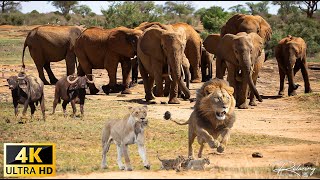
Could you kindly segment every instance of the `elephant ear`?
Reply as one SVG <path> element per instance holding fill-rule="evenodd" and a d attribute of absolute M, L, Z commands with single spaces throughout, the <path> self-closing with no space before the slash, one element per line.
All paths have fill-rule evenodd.
<path fill-rule="evenodd" d="M 243 20 L 243 19 L 245 15 L 246 14 L 235 14 L 235 15 L 231 17 L 221 29 L 221 36 L 225 36 L 224 35 L 229 33 L 232 34 L 237 34 L 239 32 L 238 29 Z"/>
<path fill-rule="evenodd" d="M 253 58 L 254 60 L 261 55 L 261 53 L 264 48 L 264 42 L 262 37 L 261 37 L 256 33 L 251 33 L 247 34 L 249 35 L 252 41 L 253 45 L 253 52 L 252 56 L 255 58 Z"/>
<path fill-rule="evenodd" d="M 238 65 L 239 62 L 235 62 L 235 60 L 237 60 L 233 50 L 234 50 L 233 46 L 234 46 L 235 39 L 239 37 L 236 35 L 231 34 L 227 34 L 222 37 L 218 46 L 219 46 L 219 50 L 216 55 L 219 57 L 224 59 L 229 62 L 233 64 Z"/>
<path fill-rule="evenodd" d="M 140 42 L 140 48 L 143 53 L 149 56 L 156 57 L 158 58 L 156 59 L 163 59 L 164 57 L 162 50 L 161 43 L 161 36 L 164 31 L 164 30 L 158 28 L 154 28 L 153 27 L 146 29 L 144 33 L 141 37 Z"/>
<path fill-rule="evenodd" d="M 112 29 L 109 35 L 108 39 L 108 43 L 111 50 L 117 53 L 126 57 L 132 57 L 134 56 L 134 52 L 137 51 L 137 42 L 139 37 L 142 33 L 143 32 L 139 30 L 135 30 L 123 27 L 117 27 L 119 28 Z"/>
<path fill-rule="evenodd" d="M 220 42 L 221 39 L 220 34 L 211 34 L 204 40 L 203 44 L 205 48 L 209 53 L 214 54 L 216 55 L 218 51 L 218 46 Z"/>
<path fill-rule="evenodd" d="M 260 32 L 258 33 L 264 40 L 266 42 L 270 40 L 272 35 L 272 31 L 271 27 L 265 19 L 264 19 L 260 16 L 256 16 L 260 25 Z"/>

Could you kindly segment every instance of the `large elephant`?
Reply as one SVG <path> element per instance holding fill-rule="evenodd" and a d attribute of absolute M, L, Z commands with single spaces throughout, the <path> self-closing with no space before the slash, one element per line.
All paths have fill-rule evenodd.
<path fill-rule="evenodd" d="M 263 44 L 263 40 L 258 34 L 254 33 L 248 33 L 242 32 L 235 35 L 231 34 L 227 34 L 220 38 L 215 38 L 219 42 L 212 42 L 217 45 L 213 51 L 216 56 L 216 64 L 217 78 L 223 79 L 224 71 L 222 71 L 222 65 L 226 63 L 228 70 L 228 76 L 227 78 L 230 84 L 235 90 L 234 94 L 236 99 L 238 109 L 239 108 L 244 109 L 248 108 L 246 101 L 248 94 L 248 84 L 253 94 L 257 97 L 260 102 L 262 102 L 262 99 L 259 94 L 255 86 L 255 83 L 253 82 L 253 72 L 259 72 L 259 69 L 255 70 L 254 68 L 261 68 L 261 60 L 263 64 L 264 57 Z M 253 105 L 256 103 L 249 103 Z M 252 98 L 251 102 L 254 100 Z"/>
<path fill-rule="evenodd" d="M 190 63 L 191 81 L 191 82 L 196 83 L 200 83 L 201 81 L 201 75 L 200 70 L 201 62 L 202 44 L 202 40 L 200 36 L 192 26 L 185 23 L 174 23 L 176 24 L 172 24 L 173 28 L 176 30 L 180 29 L 185 31 L 186 36 L 187 40 L 185 51 L 185 54 L 188 59 Z"/>
<path fill-rule="evenodd" d="M 50 62 L 57 62 L 65 59 L 66 63 L 67 75 L 72 75 L 75 71 L 76 57 L 73 50 L 74 46 L 76 40 L 84 29 L 83 27 L 79 26 L 58 26 L 46 25 L 37 27 L 31 30 L 28 34 L 25 41 L 23 50 L 22 61 L 24 61 L 24 55 L 26 47 L 29 47 L 29 51 L 32 58 L 37 68 L 39 75 L 40 79 L 43 81 L 45 85 L 54 84 L 58 81 L 54 75 L 52 71 L 50 66 Z M 50 84 L 45 78 L 43 68 L 46 70 L 50 80 Z"/>
<path fill-rule="evenodd" d="M 92 74 L 92 69 L 106 69 L 110 80 L 108 85 L 111 90 L 115 90 L 116 84 L 116 76 L 118 64 L 120 61 L 122 68 L 123 83 L 124 89 L 121 93 L 131 93 L 129 89 L 130 83 L 131 60 L 136 54 L 138 38 L 143 32 L 139 30 L 130 29 L 125 27 L 119 27 L 111 29 L 104 29 L 96 27 L 92 27 L 87 29 L 80 35 L 75 44 L 75 52 L 79 62 L 78 73 L 79 76 L 83 76 L 88 74 Z M 90 93 L 95 94 L 99 92 L 99 91 L 94 84 L 89 84 Z"/>
<path fill-rule="evenodd" d="M 284 95 L 284 80 L 286 75 L 288 78 L 289 86 L 288 91 L 288 95 L 290 96 L 297 95 L 295 90 L 299 87 L 294 82 L 294 77 L 297 72 L 301 69 L 302 74 L 304 81 L 305 93 L 309 93 L 312 92 L 310 85 L 307 68 L 306 53 L 307 46 L 305 42 L 302 38 L 298 37 L 293 37 L 289 35 L 281 40 L 280 40 L 278 44 L 275 48 L 275 55 L 278 63 L 280 79 L 280 86 L 279 95 Z"/>
<path fill-rule="evenodd" d="M 232 17 L 231 17 L 221 29 L 221 36 L 223 36 L 226 34 L 234 34 L 234 35 L 240 32 L 252 33 L 253 32 L 257 33 L 263 40 L 264 42 L 265 43 L 270 40 L 272 34 L 272 30 L 270 25 L 261 16 L 257 15 L 236 14 Z"/>
<path fill-rule="evenodd" d="M 167 73 L 172 77 L 172 81 L 170 86 L 170 94 L 168 104 L 178 104 L 181 102 L 177 99 L 179 87 L 184 94 L 187 100 L 190 96 L 189 90 L 185 85 L 181 76 L 183 64 L 188 61 L 184 53 L 185 48 L 186 44 L 186 35 L 182 32 L 178 32 L 173 29 L 171 25 L 155 25 L 151 27 L 146 29 L 143 34 L 140 38 L 138 42 L 138 49 L 137 53 L 140 60 L 139 63 L 139 67 L 141 75 L 142 76 L 145 89 L 146 97 L 145 97 L 147 101 L 154 99 L 152 92 L 153 83 L 155 80 L 156 86 L 156 96 L 164 96 L 163 87 L 163 76 Z M 185 68 L 186 74 L 190 73 L 188 68 Z"/>
<path fill-rule="evenodd" d="M 200 66 L 201 62 L 201 56 L 202 48 L 201 50 L 202 42 L 200 35 L 195 31 L 193 27 L 185 23 L 177 23 L 172 25 L 175 31 L 182 31 L 186 34 L 187 42 L 185 50 L 185 54 L 190 64 L 191 78 L 191 82 L 196 83 L 201 82 Z M 158 22 L 144 22 L 134 29 L 145 31 L 144 30 L 154 25 L 159 25 L 157 26 L 163 27 L 164 25 Z M 135 75 L 137 76 L 137 68 L 133 68 L 132 70 Z M 136 77 L 132 79 L 136 79 L 138 77 Z"/>

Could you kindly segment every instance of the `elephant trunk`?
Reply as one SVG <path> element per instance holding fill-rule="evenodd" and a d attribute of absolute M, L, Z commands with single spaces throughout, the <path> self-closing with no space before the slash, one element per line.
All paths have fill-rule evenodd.
<path fill-rule="evenodd" d="M 184 94 L 184 99 L 189 99 L 191 95 L 189 90 L 190 76 L 190 71 L 188 67 L 182 66 L 182 70 L 185 76 L 186 81 L 186 85 L 184 82 L 183 78 L 180 78 L 179 85 L 179 86 L 181 90 Z"/>
<path fill-rule="evenodd" d="M 244 73 L 244 75 L 247 79 L 247 81 L 249 85 L 250 90 L 251 90 L 259 101 L 260 102 L 262 102 L 263 101 L 258 92 L 253 82 L 252 77 L 250 71 L 251 73 L 250 69 L 251 71 L 251 67 L 250 65 L 246 65 Z"/>

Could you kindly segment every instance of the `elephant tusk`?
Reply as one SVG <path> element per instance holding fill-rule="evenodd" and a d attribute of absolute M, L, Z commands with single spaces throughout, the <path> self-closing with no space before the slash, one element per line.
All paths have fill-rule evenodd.
<path fill-rule="evenodd" d="M 168 66 L 168 76 L 171 82 L 172 81 L 173 81 L 171 76 L 169 64 Z"/>
<path fill-rule="evenodd" d="M 92 74 L 87 74 L 93 76 L 92 77 L 92 81 L 88 79 L 90 78 L 87 77 L 87 75 L 86 76 L 87 82 L 90 83 L 94 83 L 95 79 L 95 76 Z"/>
<path fill-rule="evenodd" d="M 75 77 L 73 75 L 69 75 L 67 78 L 68 83 L 73 84 L 80 78 L 78 77 L 76 77 L 76 79 L 72 81 L 69 79 L 71 76 Z"/>

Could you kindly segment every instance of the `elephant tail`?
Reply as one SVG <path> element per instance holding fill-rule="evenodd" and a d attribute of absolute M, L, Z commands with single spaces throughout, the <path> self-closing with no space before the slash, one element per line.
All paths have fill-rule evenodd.
<path fill-rule="evenodd" d="M 24 56 L 26 47 L 28 46 L 27 41 L 29 35 L 28 33 L 27 39 L 25 41 L 23 49 L 22 58 L 22 69 L 24 70 L 25 69 Z"/>

